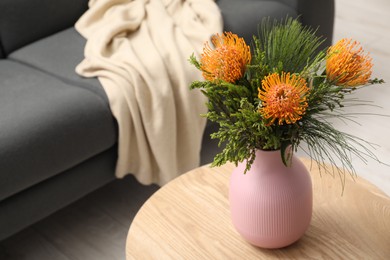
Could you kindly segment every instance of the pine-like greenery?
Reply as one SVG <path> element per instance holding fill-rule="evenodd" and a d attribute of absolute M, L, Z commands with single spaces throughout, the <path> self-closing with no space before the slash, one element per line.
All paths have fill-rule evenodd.
<path fill-rule="evenodd" d="M 336 161 L 340 161 L 342 165 L 341 169 L 334 167 L 343 177 L 345 172 L 355 173 L 350 156 L 355 155 L 363 160 L 367 156 L 376 159 L 375 155 L 370 151 L 371 145 L 363 140 L 335 129 L 330 122 L 333 117 L 348 121 L 348 115 L 342 113 L 340 109 L 345 106 L 362 104 L 358 100 L 345 98 L 357 89 L 338 86 L 327 80 L 325 74 L 325 60 L 327 56 L 326 50 L 318 50 L 323 40 L 315 35 L 315 31 L 302 25 L 295 19 L 290 18 L 280 22 L 272 22 L 268 19 L 264 21 L 259 29 L 259 35 L 253 39 L 254 44 L 252 52 L 252 62 L 248 66 L 244 77 L 233 84 L 222 81 L 196 81 L 191 84 L 192 89 L 200 89 L 207 98 L 208 114 L 202 115 L 219 124 L 219 130 L 210 136 L 215 139 L 219 139 L 219 145 L 224 146 L 224 150 L 215 157 L 212 166 L 220 166 L 229 161 L 236 163 L 246 160 L 247 164 L 246 170 L 250 169 L 255 157 L 256 149 L 271 150 L 281 150 L 281 157 L 287 166 L 289 162 L 286 151 L 289 146 L 293 153 L 303 141 L 307 146 L 306 152 L 323 167 L 325 161 L 329 161 L 335 167 Z M 275 72 L 279 73 L 288 72 L 301 76 L 308 82 L 309 92 L 307 100 L 308 106 L 305 113 L 301 119 L 293 124 L 276 124 L 268 125 L 258 110 L 262 105 L 258 97 L 258 89 L 262 89 L 262 81 L 264 77 Z M 191 55 L 190 62 L 200 69 L 202 64 Z M 382 83 L 382 80 L 375 79 L 368 82 L 370 84 Z"/>

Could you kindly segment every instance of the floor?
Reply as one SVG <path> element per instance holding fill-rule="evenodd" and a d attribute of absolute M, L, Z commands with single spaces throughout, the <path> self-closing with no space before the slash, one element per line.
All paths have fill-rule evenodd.
<path fill-rule="evenodd" d="M 138 209 L 151 194 L 157 190 L 157 186 L 141 186 L 131 176 L 122 181 L 115 181 L 21 232 L 5 240 L 0 242 L 0 259 L 26 259 L 30 260 L 75 259 L 89 260 L 110 259 L 125 259 L 125 241 L 129 226 Z M 370 100 L 382 108 L 369 108 L 371 113 L 384 114 L 390 115 L 390 104 L 388 100 L 390 96 L 390 49 L 386 47 L 390 45 L 390 0 L 336 0 L 335 41 L 344 37 L 351 37 L 361 42 L 366 50 L 370 52 L 374 60 L 374 77 L 382 78 L 389 83 L 378 86 L 371 86 L 357 92 L 357 96 Z M 341 129 L 379 145 L 375 152 L 382 162 L 390 164 L 390 137 L 388 133 L 390 129 L 390 117 L 371 116 L 357 116 L 356 120 L 362 125 L 346 125 L 340 122 L 335 122 Z M 362 176 L 376 185 L 390 196 L 390 167 L 373 161 L 366 163 L 356 161 L 354 163 L 357 170 Z"/>

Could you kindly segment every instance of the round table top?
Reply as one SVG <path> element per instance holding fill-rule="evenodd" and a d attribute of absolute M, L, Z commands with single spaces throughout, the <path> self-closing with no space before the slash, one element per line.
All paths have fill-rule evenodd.
<path fill-rule="evenodd" d="M 255 247 L 246 242 L 235 230 L 231 222 L 228 199 L 228 183 L 234 164 L 229 164 L 215 168 L 205 166 L 198 168 L 180 176 L 161 188 L 146 201 L 137 214 L 132 223 L 128 235 L 126 245 L 126 253 L 127 259 L 232 259 L 297 258 L 390 259 L 390 198 L 369 182 L 360 178 L 353 179 L 347 176 L 343 194 L 340 179 L 324 173 L 319 173 L 318 167 L 308 159 L 301 159 L 311 173 L 313 185 L 313 215 L 311 223 L 304 236 L 297 242 L 287 247 L 280 249 L 263 249 Z"/>

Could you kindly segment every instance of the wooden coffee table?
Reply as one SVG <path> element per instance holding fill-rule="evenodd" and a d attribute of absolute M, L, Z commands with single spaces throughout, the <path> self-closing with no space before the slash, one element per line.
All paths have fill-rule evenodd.
<path fill-rule="evenodd" d="M 313 166 L 310 171 L 312 176 L 314 195 L 312 223 L 304 236 L 297 242 L 283 249 L 271 250 L 257 248 L 244 241 L 231 224 L 228 200 L 228 188 L 229 178 L 234 166 L 228 164 L 218 168 L 201 167 L 182 175 L 169 183 L 156 192 L 140 209 L 132 223 L 127 237 L 126 250 L 127 259 L 254 259 L 271 258 L 376 259 L 390 259 L 390 198 L 373 185 L 360 178 L 355 182 L 348 176 L 345 189 L 342 196 L 340 180 L 327 174 L 320 175 L 317 168 Z M 305 165 L 310 169 L 310 160 L 302 159 Z"/>

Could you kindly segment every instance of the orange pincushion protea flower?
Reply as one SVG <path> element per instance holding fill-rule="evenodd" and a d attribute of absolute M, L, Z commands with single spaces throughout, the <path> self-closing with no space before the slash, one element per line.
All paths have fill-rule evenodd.
<path fill-rule="evenodd" d="M 365 54 L 359 43 L 350 39 L 342 39 L 328 49 L 328 54 L 329 56 L 326 61 L 326 72 L 328 80 L 336 85 L 350 87 L 366 84 L 370 78 L 372 71 L 372 58 L 367 54 Z"/>
<path fill-rule="evenodd" d="M 282 75 L 275 73 L 269 75 L 262 80 L 262 91 L 260 88 L 258 96 L 262 103 L 261 107 L 259 110 L 263 117 L 270 120 L 267 125 L 272 125 L 276 119 L 281 126 L 284 122 L 287 124 L 292 124 L 301 119 L 305 112 L 308 105 L 306 99 L 307 94 L 309 90 L 306 83 L 306 80 L 294 74 L 290 77 L 290 73 L 284 73 L 283 71 Z"/>
<path fill-rule="evenodd" d="M 246 65 L 250 63 L 251 59 L 251 55 L 249 46 L 245 42 L 243 38 L 239 38 L 237 35 L 230 32 L 226 32 L 221 36 L 218 34 L 213 36 L 211 40 L 216 49 L 212 49 L 207 42 L 204 47 L 200 62 L 203 75 L 205 79 L 213 82 L 214 81 L 222 80 L 227 82 L 232 83 L 243 77 L 246 69 Z"/>

